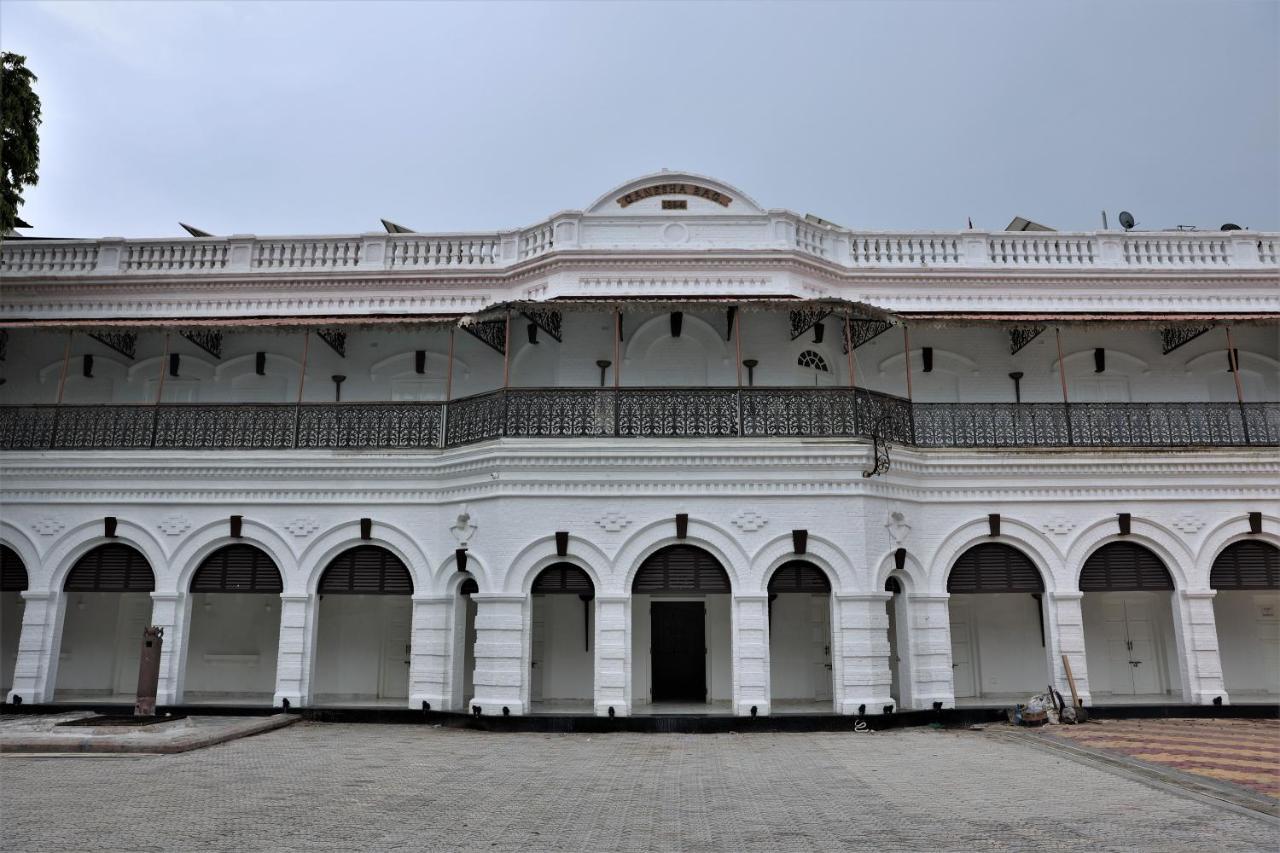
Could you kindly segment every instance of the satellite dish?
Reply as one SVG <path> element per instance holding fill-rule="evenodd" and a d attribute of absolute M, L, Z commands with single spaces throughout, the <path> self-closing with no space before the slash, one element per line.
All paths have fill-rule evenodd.
<path fill-rule="evenodd" d="M 1118 216 L 1118 220 L 1124 230 L 1128 231 L 1134 227 L 1135 223 L 1133 215 L 1127 211 L 1121 211 Z"/>
<path fill-rule="evenodd" d="M 1224 232 L 1229 231 L 1243 230 L 1240 226 L 1234 223 L 1226 223 L 1221 226 L 1219 230 Z"/>

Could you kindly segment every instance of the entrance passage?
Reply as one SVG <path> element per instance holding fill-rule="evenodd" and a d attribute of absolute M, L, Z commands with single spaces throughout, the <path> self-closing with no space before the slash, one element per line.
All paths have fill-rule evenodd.
<path fill-rule="evenodd" d="M 965 551 L 954 564 L 948 577 L 948 585 L 954 695 L 957 700 L 968 699 L 974 704 L 1008 701 L 1043 691 L 1048 683 L 1048 662 L 1043 611 L 1044 579 L 1024 552 L 1001 542 L 982 543 Z"/>
<path fill-rule="evenodd" d="M 530 698 L 536 705 L 535 712 L 560 712 L 589 709 L 594 695 L 594 658 L 592 636 L 594 600 L 594 586 L 588 574 L 580 567 L 567 563 L 556 563 L 546 568 L 535 578 L 531 590 L 531 653 Z"/>
<path fill-rule="evenodd" d="M 24 563 L 16 552 L 6 545 L 0 544 L 0 701 L 12 688 L 25 603 L 20 594 L 28 588 L 28 576 Z"/>
<path fill-rule="evenodd" d="M 1256 702 L 1275 703 L 1280 692 L 1280 548 L 1261 540 L 1243 540 L 1226 547 L 1214 561 L 1211 572 L 1211 586 L 1215 590 L 1214 605 L 1224 685 L 1233 704 Z"/>
<path fill-rule="evenodd" d="M 833 711 L 833 685 L 830 581 L 822 570 L 808 561 L 794 560 L 781 565 L 770 578 L 768 585 L 771 713 L 829 713 Z"/>
<path fill-rule="evenodd" d="M 718 704 L 727 711 L 732 694 L 732 666 L 730 584 L 727 573 L 715 557 L 698 547 L 680 544 L 663 548 L 645 559 L 632 584 L 632 670 L 634 702 L 638 712 L 706 712 Z"/>
<path fill-rule="evenodd" d="M 1095 551 L 1085 562 L 1080 581 L 1087 665 L 1093 703 L 1168 701 L 1179 672 L 1174 633 L 1172 603 L 1173 580 L 1163 562 L 1151 550 L 1132 542 L 1113 542 Z"/>
<path fill-rule="evenodd" d="M 412 580 L 407 567 L 394 553 L 375 544 L 353 547 L 334 558 L 321 577 L 313 697 L 317 704 L 363 705 L 399 705 L 407 700 L 410 654 Z"/>
<path fill-rule="evenodd" d="M 60 639 L 55 685 L 55 701 L 99 698 L 129 703 L 136 698 L 138 671 L 143 631 L 150 621 L 152 610 L 151 594 L 155 585 L 153 571 L 142 554 L 126 544 L 113 542 L 100 545 L 83 555 L 71 569 L 64 584 L 65 608 L 62 634 Z"/>
<path fill-rule="evenodd" d="M 273 560 L 263 550 L 246 543 L 236 543 L 217 549 L 202 561 L 191 581 L 190 627 L 182 701 L 194 703 L 272 704 L 279 644 L 281 575 Z"/>

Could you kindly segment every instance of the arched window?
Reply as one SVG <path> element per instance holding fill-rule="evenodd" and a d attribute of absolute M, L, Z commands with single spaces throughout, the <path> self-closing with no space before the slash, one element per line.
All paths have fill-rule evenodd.
<path fill-rule="evenodd" d="M 235 543 L 219 548 L 207 556 L 201 563 L 192 579 L 190 591 L 194 593 L 282 593 L 283 587 L 280 572 L 272 559 L 260 549 L 248 544 Z"/>
<path fill-rule="evenodd" d="M 955 563 L 948 578 L 947 588 L 949 593 L 1037 593 L 1045 591 L 1043 581 L 1034 565 L 1026 555 L 1019 550 L 1005 543 L 982 543 L 965 551 Z"/>
<path fill-rule="evenodd" d="M 1244 540 L 1233 543 L 1223 550 L 1214 561 L 1211 571 L 1211 587 L 1216 590 L 1280 590 L 1280 549 L 1270 543 L 1258 540 Z"/>
<path fill-rule="evenodd" d="M 154 575 L 144 556 L 134 548 L 121 543 L 107 543 L 95 547 L 80 558 L 69 573 L 64 586 L 64 591 L 91 592 L 151 592 L 155 589 Z"/>
<path fill-rule="evenodd" d="M 768 584 L 768 592 L 772 594 L 783 593 L 831 593 L 831 584 L 825 573 L 810 562 L 801 560 L 794 560 L 785 563 L 777 569 L 771 577 Z"/>
<path fill-rule="evenodd" d="M 708 552 L 690 545 L 674 545 L 661 549 L 650 556 L 642 563 L 633 583 L 633 593 L 639 594 L 669 592 L 708 593 L 727 593 L 731 591 L 729 578 L 720 563 Z"/>
<path fill-rule="evenodd" d="M 374 545 L 365 545 L 351 548 L 335 557 L 326 568 L 318 589 L 321 594 L 413 594 L 412 579 L 407 567 L 400 558 L 385 548 Z"/>
<path fill-rule="evenodd" d="M 801 352 L 797 360 L 797 364 L 801 367 L 808 368 L 818 371 L 825 372 L 829 371 L 828 365 L 822 355 L 812 350 L 806 350 Z"/>
<path fill-rule="evenodd" d="M 568 594 L 591 595 L 595 589 L 589 575 L 581 568 L 569 563 L 556 563 L 541 571 L 534 581 L 531 592 L 535 594 Z"/>
<path fill-rule="evenodd" d="M 1174 589 L 1172 577 L 1159 557 L 1143 546 L 1129 542 L 1113 542 L 1095 551 L 1085 562 L 1080 579 L 1080 590 L 1084 592 L 1097 591 L 1157 591 Z"/>

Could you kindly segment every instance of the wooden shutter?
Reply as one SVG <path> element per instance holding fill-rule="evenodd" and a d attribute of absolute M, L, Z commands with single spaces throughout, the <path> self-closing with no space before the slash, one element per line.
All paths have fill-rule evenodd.
<path fill-rule="evenodd" d="M 213 552 L 204 559 L 196 571 L 189 590 L 194 593 L 233 593 L 242 592 L 265 593 L 281 593 L 283 589 L 282 579 L 278 569 L 271 558 L 259 548 L 246 544 L 237 543 L 225 546 Z"/>
<path fill-rule="evenodd" d="M 809 561 L 795 560 L 785 563 L 777 569 L 769 580 L 768 593 L 831 593 L 831 584 L 825 573 Z"/>
<path fill-rule="evenodd" d="M 1280 548 L 1260 540 L 1243 540 L 1227 546 L 1216 558 L 1211 569 L 1211 587 L 1216 590 L 1280 590 Z"/>
<path fill-rule="evenodd" d="M 714 557 L 702 549 L 687 545 L 673 545 L 662 549 L 649 556 L 642 564 L 633 583 L 633 593 L 638 594 L 669 592 L 708 593 L 730 593 L 730 583 L 726 572 Z"/>
<path fill-rule="evenodd" d="M 948 593 L 959 594 L 984 593 L 1037 593 L 1045 591 L 1043 581 L 1036 567 L 1022 551 L 1003 543 L 983 543 L 969 549 L 961 555 L 954 565 L 948 578 Z"/>
<path fill-rule="evenodd" d="M 13 549 L 6 545 L 0 544 L 0 592 L 20 592 L 28 589 L 28 576 L 23 562 L 18 554 Z"/>
<path fill-rule="evenodd" d="M 155 589 L 154 576 L 144 556 L 134 548 L 121 543 L 107 543 L 95 547 L 80 558 L 71 570 L 64 585 L 64 591 L 93 592 L 151 592 Z"/>
<path fill-rule="evenodd" d="M 1171 576 L 1161 560 L 1147 548 L 1130 542 L 1113 542 L 1095 551 L 1085 562 L 1080 579 L 1080 590 L 1084 592 L 1095 591 L 1149 591 L 1174 590 L 1174 585 Z"/>
<path fill-rule="evenodd" d="M 332 560 L 322 576 L 319 587 L 320 594 L 413 594 L 411 575 L 402 560 L 387 549 L 373 545 L 354 547 L 340 554 Z"/>
<path fill-rule="evenodd" d="M 569 563 L 556 563 L 540 572 L 532 585 L 532 594 L 594 594 L 594 586 L 589 576 L 582 568 Z"/>

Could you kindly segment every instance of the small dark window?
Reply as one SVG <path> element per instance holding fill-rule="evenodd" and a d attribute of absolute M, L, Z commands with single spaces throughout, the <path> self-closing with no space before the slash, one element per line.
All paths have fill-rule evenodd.
<path fill-rule="evenodd" d="M 768 593 L 830 593 L 831 585 L 825 573 L 809 561 L 794 560 L 785 563 L 777 569 L 769 580 Z"/>
<path fill-rule="evenodd" d="M 28 589 L 28 576 L 23 562 L 18 554 L 7 545 L 0 544 L 0 591 L 7 592 L 20 592 Z"/>
<path fill-rule="evenodd" d="M 320 594 L 413 594 L 411 575 L 402 560 L 387 549 L 374 545 L 354 547 L 340 554 L 331 561 L 320 581 L 319 590 Z"/>
<path fill-rule="evenodd" d="M 96 547 L 81 557 L 71 569 L 64 586 L 65 591 L 88 592 L 152 592 L 155 587 L 153 573 L 144 556 L 132 547 L 121 543 L 107 543 Z"/>
<path fill-rule="evenodd" d="M 829 372 L 828 366 L 822 355 L 812 350 L 805 350 L 798 357 L 797 364 L 802 367 L 814 369 L 816 371 Z"/>
<path fill-rule="evenodd" d="M 191 593 L 235 593 L 242 592 L 265 593 L 279 593 L 284 591 L 281 576 L 273 560 L 259 548 L 246 544 L 231 544 L 218 549 L 203 560 L 196 572 L 191 584 Z"/>
<path fill-rule="evenodd" d="M 662 549 L 649 556 L 642 564 L 633 582 L 633 593 L 640 594 L 670 592 L 709 593 L 727 593 L 731 591 L 729 579 L 724 569 L 712 555 L 697 547 L 686 545 L 673 545 Z"/>
<path fill-rule="evenodd" d="M 1121 591 L 1174 590 L 1172 578 L 1162 561 L 1148 549 L 1131 542 L 1113 542 L 1097 550 L 1085 561 L 1080 578 L 1080 590 L 1084 592 L 1095 591 Z"/>
<path fill-rule="evenodd" d="M 1211 587 L 1216 590 L 1280 590 L 1280 548 L 1261 540 L 1244 540 L 1232 544 L 1223 550 L 1214 561 L 1211 571 Z"/>
<path fill-rule="evenodd" d="M 953 594 L 976 593 L 1038 593 L 1044 591 L 1043 581 L 1037 569 L 1026 555 L 1014 547 L 1001 543 L 985 543 L 969 548 L 955 563 L 948 578 L 947 591 Z"/>
<path fill-rule="evenodd" d="M 535 594 L 590 594 L 594 592 L 594 585 L 585 571 L 579 567 L 568 563 L 556 563 L 543 570 L 534 581 L 531 592 Z"/>

